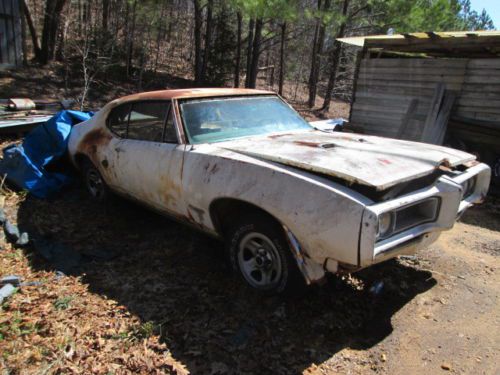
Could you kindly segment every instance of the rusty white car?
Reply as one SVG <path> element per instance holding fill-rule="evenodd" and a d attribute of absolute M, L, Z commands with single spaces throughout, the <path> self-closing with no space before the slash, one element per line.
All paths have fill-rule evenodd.
<path fill-rule="evenodd" d="M 277 293 L 322 280 L 327 272 L 354 271 L 400 255 L 413 253 L 435 241 L 441 231 L 451 228 L 464 210 L 485 197 L 490 181 L 490 167 L 476 161 L 473 155 L 445 147 L 350 133 L 329 133 L 315 129 L 295 112 L 282 98 L 272 92 L 242 89 L 183 89 L 140 93 L 115 100 L 106 105 L 89 120 L 74 127 L 68 144 L 72 161 L 82 171 L 87 189 L 94 198 L 102 199 L 111 191 L 128 197 L 213 235 L 226 240 L 229 258 L 234 268 L 250 286 L 261 291 Z"/>

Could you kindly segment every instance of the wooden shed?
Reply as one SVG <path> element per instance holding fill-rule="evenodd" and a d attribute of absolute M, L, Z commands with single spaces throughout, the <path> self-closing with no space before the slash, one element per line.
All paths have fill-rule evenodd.
<path fill-rule="evenodd" d="M 22 23 L 21 0 L 0 0 L 0 68 L 13 67 L 18 66 L 22 64 Z"/>
<path fill-rule="evenodd" d="M 353 96 L 350 115 L 350 126 L 353 130 L 369 134 L 447 145 L 476 153 L 500 173 L 500 31 L 479 31 L 475 32 L 438 32 L 343 38 L 342 42 L 361 47 L 355 75 Z"/>

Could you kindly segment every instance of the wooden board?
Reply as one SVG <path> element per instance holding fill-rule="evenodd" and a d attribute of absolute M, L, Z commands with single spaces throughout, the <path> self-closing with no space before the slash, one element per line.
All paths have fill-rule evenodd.
<path fill-rule="evenodd" d="M 380 59 L 364 59 L 361 64 L 361 68 L 366 67 L 430 67 L 434 68 L 439 67 L 448 68 L 446 67 L 455 68 L 465 67 L 467 63 L 467 59 L 438 59 L 400 58 L 402 59 L 394 58 L 382 58 Z"/>

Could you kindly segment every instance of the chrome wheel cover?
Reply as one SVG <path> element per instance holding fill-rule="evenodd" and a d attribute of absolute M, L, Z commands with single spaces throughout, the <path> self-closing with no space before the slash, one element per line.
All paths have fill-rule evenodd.
<path fill-rule="evenodd" d="M 260 233 L 254 232 L 250 232 L 243 237 L 239 244 L 237 259 L 240 271 L 245 279 L 252 287 L 260 289 L 267 289 L 271 288 L 279 283 L 283 272 L 283 264 L 278 250 L 273 242 L 266 236 Z"/>

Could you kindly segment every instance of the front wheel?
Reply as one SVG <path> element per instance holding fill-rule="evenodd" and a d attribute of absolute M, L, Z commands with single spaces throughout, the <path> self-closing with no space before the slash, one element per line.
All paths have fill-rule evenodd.
<path fill-rule="evenodd" d="M 241 276 L 244 282 L 256 290 L 272 294 L 296 292 L 305 285 L 303 276 L 298 269 L 296 262 L 292 255 L 282 227 L 275 221 L 265 215 L 256 215 L 248 216 L 235 224 L 229 234 L 229 254 L 232 266 Z"/>

